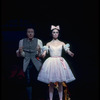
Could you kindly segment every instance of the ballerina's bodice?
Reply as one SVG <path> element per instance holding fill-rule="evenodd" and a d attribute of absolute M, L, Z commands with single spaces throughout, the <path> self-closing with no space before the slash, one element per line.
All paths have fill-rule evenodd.
<path fill-rule="evenodd" d="M 51 46 L 50 44 L 49 48 L 50 56 L 53 57 L 58 57 L 62 55 L 62 45 L 56 46 Z"/>

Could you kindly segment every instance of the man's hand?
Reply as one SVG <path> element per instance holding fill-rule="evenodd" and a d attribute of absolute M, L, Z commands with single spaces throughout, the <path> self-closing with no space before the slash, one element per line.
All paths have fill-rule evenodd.
<path fill-rule="evenodd" d="M 20 47 L 19 49 L 20 55 L 23 51 L 23 47 Z"/>
<path fill-rule="evenodd" d="M 20 54 L 18 49 L 16 52 L 17 57 L 20 57 Z"/>

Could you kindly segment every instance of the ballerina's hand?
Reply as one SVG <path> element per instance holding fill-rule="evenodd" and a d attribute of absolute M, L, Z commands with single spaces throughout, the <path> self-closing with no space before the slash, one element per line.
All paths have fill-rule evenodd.
<path fill-rule="evenodd" d="M 72 58 L 74 55 L 74 53 L 70 51 L 68 53 Z"/>
<path fill-rule="evenodd" d="M 45 50 L 42 54 L 43 59 L 46 55 L 46 51 Z"/>

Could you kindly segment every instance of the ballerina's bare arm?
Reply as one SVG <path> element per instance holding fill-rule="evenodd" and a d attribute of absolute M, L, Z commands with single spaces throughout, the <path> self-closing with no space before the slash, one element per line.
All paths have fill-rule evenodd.
<path fill-rule="evenodd" d="M 72 58 L 74 55 L 74 53 L 69 50 L 71 49 L 67 49 L 65 50 L 67 54 L 68 53 Z M 63 41 L 62 43 L 63 47 L 66 45 Z"/>

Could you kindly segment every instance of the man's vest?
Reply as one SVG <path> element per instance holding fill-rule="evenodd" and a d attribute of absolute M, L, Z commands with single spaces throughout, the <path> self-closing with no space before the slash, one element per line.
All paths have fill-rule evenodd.
<path fill-rule="evenodd" d="M 30 59 L 36 68 L 38 72 L 39 71 L 42 64 L 41 65 L 41 61 L 36 59 L 37 50 L 38 40 L 39 39 L 35 38 L 32 40 L 31 41 L 27 38 L 23 39 L 23 50 L 25 53 L 25 57 L 23 61 L 23 71 L 25 72 L 29 64 L 30 61 Z"/>

